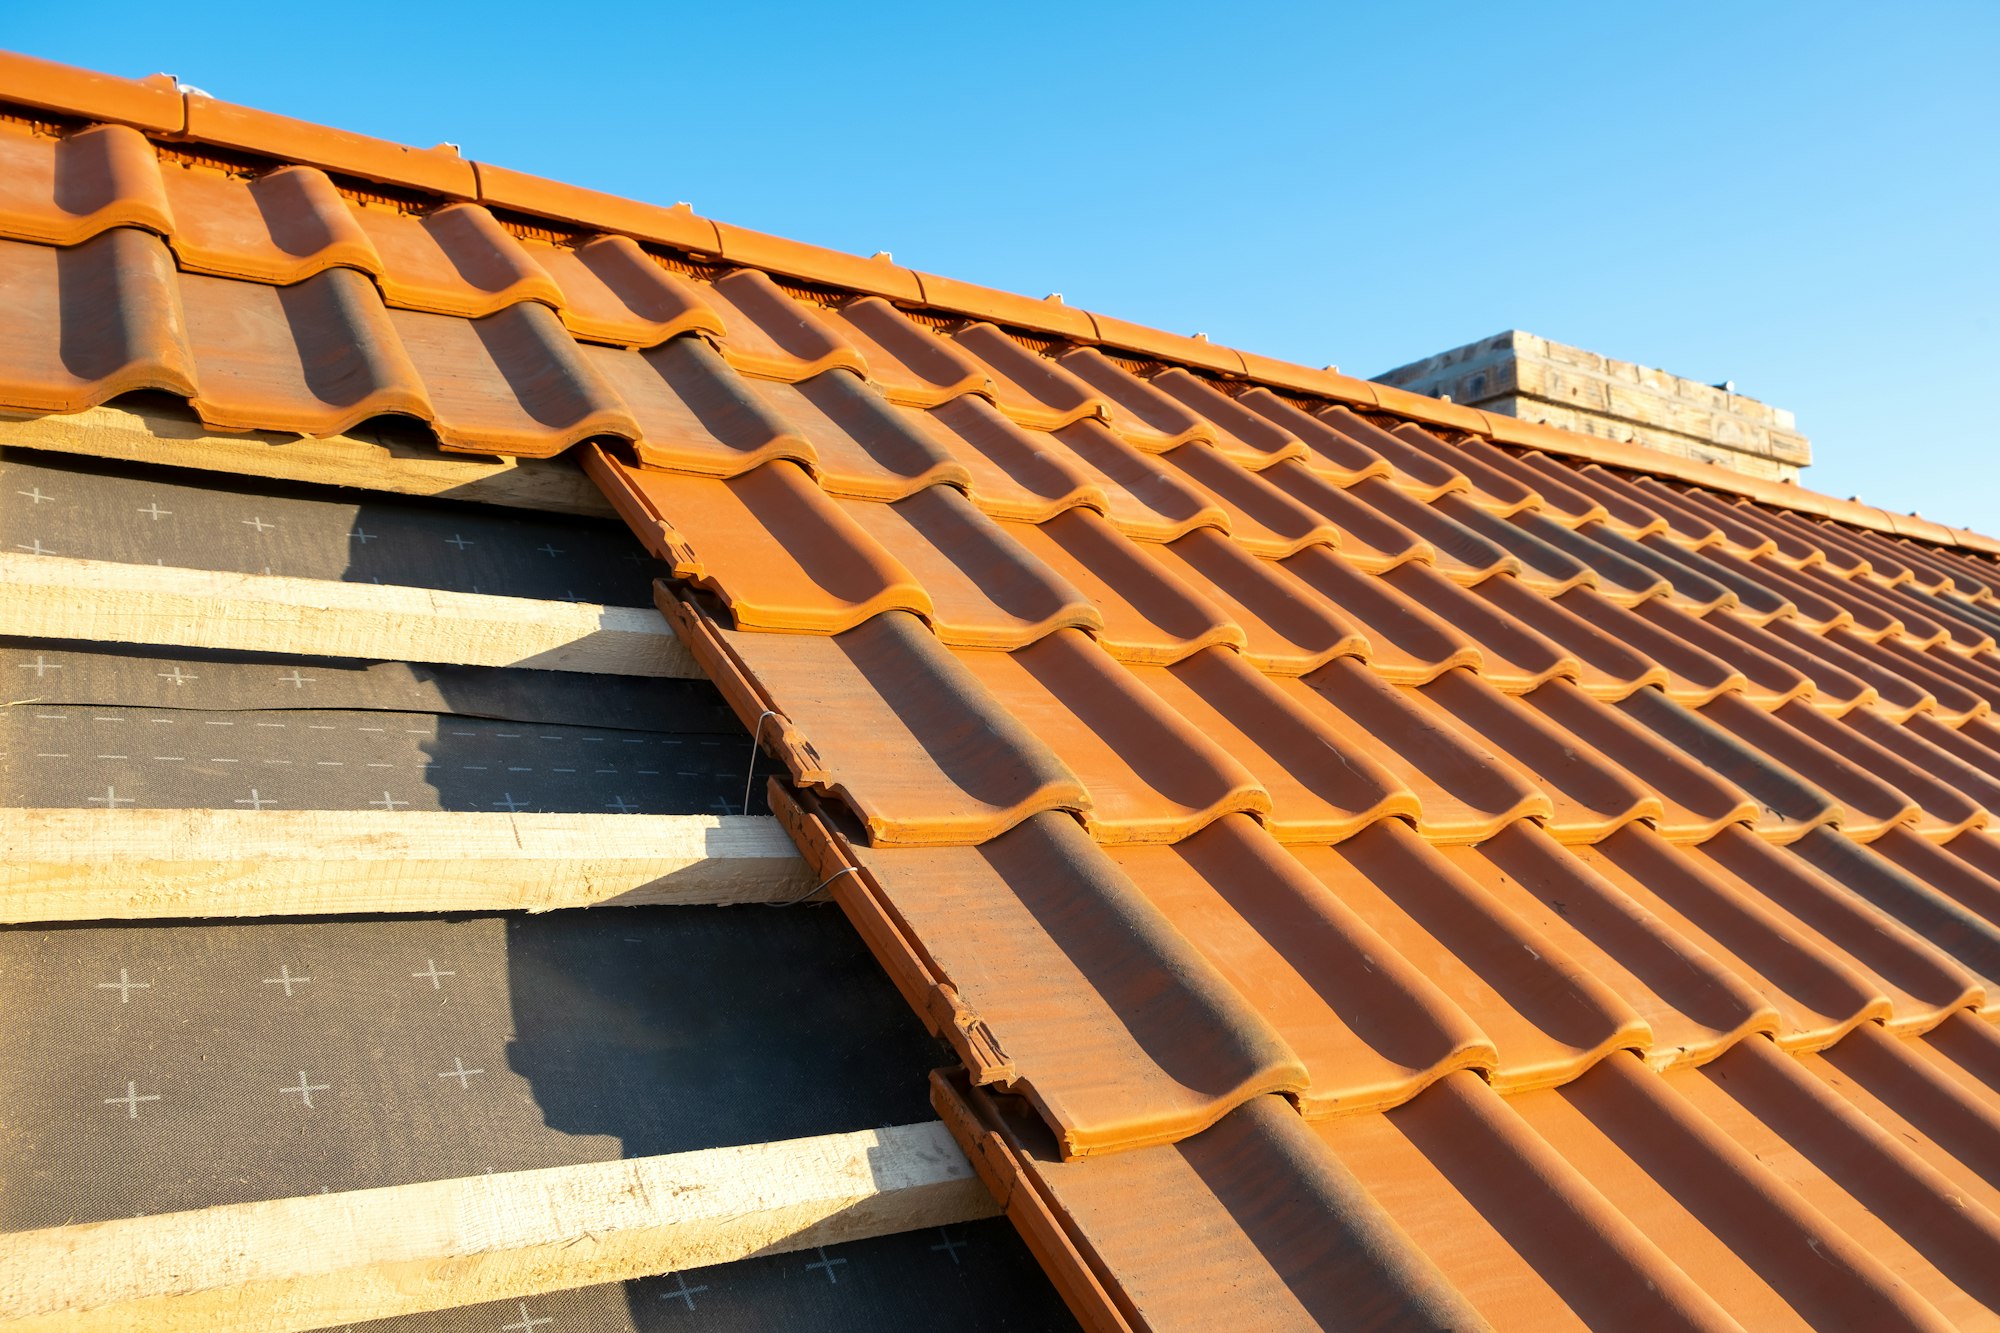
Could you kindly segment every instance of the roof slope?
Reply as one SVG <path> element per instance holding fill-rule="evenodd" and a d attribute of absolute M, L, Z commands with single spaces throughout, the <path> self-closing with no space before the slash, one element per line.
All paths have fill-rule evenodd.
<path fill-rule="evenodd" d="M 1987 539 L 1380 389 L 700 222 L 150 88 L 13 65 L 0 93 L 90 121 L 0 127 L 0 290 L 19 315 L 0 339 L 0 407 L 63 412 L 139 387 L 179 394 L 214 426 L 330 432 L 384 411 L 423 418 L 445 448 L 545 455 L 570 447 L 673 574 L 660 603 L 740 715 L 790 771 L 771 800 L 905 996 L 964 1060 L 933 1097 L 1077 1311 L 1094 1327 L 1339 1326 L 1399 1318 L 1450 1326 L 1949 1326 L 1993 1319 L 2000 1271 L 2000 846 L 1984 832 L 2000 794 L 2000 574 Z"/>

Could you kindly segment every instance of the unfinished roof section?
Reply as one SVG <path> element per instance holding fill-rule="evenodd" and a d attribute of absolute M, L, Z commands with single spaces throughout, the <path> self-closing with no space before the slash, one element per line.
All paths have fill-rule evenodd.
<path fill-rule="evenodd" d="M 136 387 L 175 393 L 215 427 L 333 431 L 385 410 L 424 419 L 446 449 L 551 455 L 576 444 L 591 475 L 670 571 L 658 599 L 695 657 L 786 771 L 770 800 L 887 971 L 964 1064 L 932 1096 L 1074 1309 L 1094 1328 L 1345 1325 L 1398 1315 L 1450 1326 L 1959 1326 L 2000 1312 L 1994 1009 L 2000 997 L 2000 850 L 1986 832 L 2000 793 L 1999 573 L 1987 538 L 870 262 L 224 106 L 17 65 L 12 97 L 71 117 L 19 126 L 9 190 L 0 265 L 27 334 L 0 350 L 0 399 L 21 412 L 74 410 Z"/>

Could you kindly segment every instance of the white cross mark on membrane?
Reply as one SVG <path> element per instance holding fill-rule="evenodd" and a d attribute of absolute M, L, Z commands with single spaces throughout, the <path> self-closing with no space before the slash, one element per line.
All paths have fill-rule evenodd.
<path fill-rule="evenodd" d="M 125 1096 L 102 1099 L 107 1104 L 121 1104 L 127 1107 L 128 1118 L 137 1119 L 139 1104 L 143 1102 L 161 1100 L 161 1094 L 151 1094 L 141 1095 L 136 1093 L 136 1083 L 129 1080 Z"/>
<path fill-rule="evenodd" d="M 437 1078 L 454 1078 L 458 1080 L 462 1090 L 469 1088 L 469 1080 L 471 1076 L 484 1074 L 483 1068 L 468 1069 L 464 1067 L 460 1057 L 454 1057 L 454 1069 L 438 1073 Z"/>
<path fill-rule="evenodd" d="M 509 1323 L 501 1326 L 501 1333 L 535 1333 L 536 1328 L 554 1323 L 552 1317 L 533 1317 L 524 1302 L 519 1302 L 518 1309 L 521 1317 L 518 1321 Z"/>
<path fill-rule="evenodd" d="M 309 976 L 294 976 L 289 973 L 289 964 L 281 966 L 280 976 L 272 978 L 263 979 L 262 984 L 278 984 L 283 986 L 285 996 L 289 998 L 293 993 L 293 987 L 308 983 L 313 979 Z"/>
<path fill-rule="evenodd" d="M 136 989 L 151 989 L 151 983 L 136 983 L 130 981 L 128 968 L 120 968 L 119 981 L 111 983 L 96 983 L 96 988 L 119 990 L 121 1003 L 129 1003 L 130 991 Z"/>
<path fill-rule="evenodd" d="M 695 1307 L 694 1295 L 709 1290 L 706 1285 L 688 1285 L 683 1274 L 668 1274 L 677 1282 L 677 1289 L 662 1293 L 660 1299 L 664 1301 L 673 1300 L 681 1300 L 685 1302 L 685 1308 L 692 1311 Z"/>

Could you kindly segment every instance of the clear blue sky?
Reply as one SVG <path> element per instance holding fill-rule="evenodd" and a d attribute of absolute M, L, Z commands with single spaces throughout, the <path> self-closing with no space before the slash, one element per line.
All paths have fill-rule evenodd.
<path fill-rule="evenodd" d="M 1817 489 L 2000 534 L 2000 4 L 1479 6 L 1015 5 L 988 19 L 949 5 L 489 5 L 444 18 L 440 6 L 343 1 L 294 26 L 284 4 L 161 7 L 101 0 L 86 7 L 11 5 L 0 45 L 126 75 L 165 70 L 220 97 L 404 142 L 459 142 L 467 155 L 797 238 L 1028 293 L 1278 356 L 1366 375 L 1512 326 L 1713 382 L 1794 410 L 1818 453 L 1804 480 Z"/>

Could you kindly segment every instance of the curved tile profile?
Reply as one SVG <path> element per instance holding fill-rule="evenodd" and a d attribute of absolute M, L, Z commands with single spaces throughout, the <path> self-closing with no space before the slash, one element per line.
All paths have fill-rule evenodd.
<path fill-rule="evenodd" d="M 671 272 L 627 236 L 601 234 L 577 246 L 537 245 L 532 252 L 537 263 L 557 284 L 561 293 L 560 311 L 565 324 L 578 338 L 636 348 L 653 347 L 690 332 L 719 340 L 726 332 L 720 315 L 705 297 L 703 289 Z"/>
<path fill-rule="evenodd" d="M 820 486 L 831 495 L 863 499 L 898 500 L 936 484 L 968 488 L 973 474 L 951 454 L 947 436 L 923 413 L 895 407 L 852 372 L 837 368 L 797 382 L 759 381 L 751 386 L 768 409 L 813 447 L 812 470 Z"/>
<path fill-rule="evenodd" d="M 1705 1095 L 1711 1084 L 1705 1075 L 1652 1076 L 1627 1059 L 1615 1057 L 1563 1089 L 1513 1101 L 1520 1117 L 1686 1271 L 1696 1276 L 1743 1328 L 1826 1327 L 1935 1330 L 1953 1326 L 1927 1296 L 1943 1292 L 1919 1290 L 1910 1269 L 1865 1233 L 1850 1233 L 1800 1188 L 1793 1157 L 1762 1123 L 1735 1115 L 1714 1115 L 1725 1109 Z M 1748 1051 L 1769 1045 L 1753 1039 L 1740 1044 Z"/>
<path fill-rule="evenodd" d="M 1259 385 L 1238 396 L 1232 402 L 1278 430 L 1281 439 L 1299 441 L 1307 450 L 1299 461 L 1307 469 L 1337 487 L 1347 487 L 1369 477 L 1388 477 L 1394 472 L 1389 462 L 1362 442 L 1340 432 L 1303 410 L 1296 402 Z M 1157 385 L 1166 391 L 1196 393 L 1208 387 L 1182 371 L 1169 370 L 1154 378 Z"/>
<path fill-rule="evenodd" d="M 903 610 L 930 618 L 936 609 L 924 585 L 867 531 L 849 511 L 825 495 L 797 465 L 780 459 L 728 480 L 660 472 L 626 466 L 597 450 L 586 455 L 586 466 L 657 555 L 670 564 L 678 577 L 715 590 L 739 628 L 830 634 L 854 628 L 885 611 Z"/>
<path fill-rule="evenodd" d="M 1383 679 L 1400 684 L 1422 684 L 1454 668 L 1482 669 L 1485 661 L 1478 645 L 1467 635 L 1384 578 L 1368 575 L 1341 555 L 1322 548 L 1310 548 L 1281 563 L 1281 567 L 1319 595 L 1342 616 L 1352 621 L 1364 640 L 1366 661 Z"/>
<path fill-rule="evenodd" d="M 1576 735 L 1559 726 L 1545 713 L 1516 702 L 1467 670 L 1450 670 L 1407 696 L 1433 717 L 1498 757 L 1499 761 L 1550 800 L 1545 826 L 1560 843 L 1595 842 L 1638 820 L 1659 821 L 1664 815 L 1664 802 L 1608 757 L 1594 752 Z"/>
<path fill-rule="evenodd" d="M 1419 1249 L 1433 1257 L 1453 1286 L 1484 1317 L 1500 1328 L 1737 1329 L 1722 1304 L 1654 1240 L 1473 1073 L 1457 1073 L 1387 1116 L 1336 1119 L 1316 1125 L 1316 1131 Z"/>
<path fill-rule="evenodd" d="M 553 312 L 562 303 L 561 291 L 518 239 L 504 229 L 487 209 L 475 203 L 452 203 L 418 216 L 393 206 L 364 204 L 353 210 L 361 229 L 382 260 L 378 277 L 386 302 L 396 307 L 470 319 L 489 316 L 523 302 L 540 302 Z"/>
<path fill-rule="evenodd" d="M 1062 629 L 1015 653 L 960 652 L 957 657 L 1005 712 L 1039 737 L 1082 782 L 1091 800 L 1079 814 L 1099 843 L 1173 842 L 1232 812 L 1270 813 L 1272 800 L 1253 775 L 1225 749 L 1149 691 L 1133 671 L 1122 666 L 1079 630 Z"/>
<path fill-rule="evenodd" d="M 1819 826 L 1838 823 L 1843 809 L 1838 799 L 1700 712 L 1682 706 L 1658 689 L 1643 689 L 1613 705 L 1622 715 L 1651 732 L 1688 762 L 1754 801 L 1757 812 L 1754 826 L 1760 835 L 1774 841 L 1792 841 Z"/>
<path fill-rule="evenodd" d="M 1407 688 L 1395 686 L 1355 660 L 1341 658 L 1302 679 L 1317 697 L 1319 720 L 1352 751 L 1365 753 L 1418 798 L 1417 828 L 1426 839 L 1442 844 L 1482 841 L 1521 817 L 1552 818 L 1551 799 L 1491 752 L 1414 700 Z"/>
<path fill-rule="evenodd" d="M 1446 578 L 1429 565 L 1413 562 L 1382 574 L 1381 581 L 1449 625 L 1455 633 L 1478 648 L 1480 679 L 1509 694 L 1525 693 L 1555 678 L 1576 680 L 1583 672 L 1580 660 L 1521 621 L 1496 611 L 1492 604 Z M 1513 576 L 1501 573 L 1496 579 L 1508 579 Z"/>
<path fill-rule="evenodd" d="M 1750 882 L 1708 856 L 1689 855 L 1635 826 L 1591 847 L 1574 849 L 1573 855 L 1674 932 L 1750 986 L 1776 1010 L 1779 1020 L 1772 1037 L 1790 1049 L 1811 1049 L 1833 1043 L 1863 1021 L 1887 1019 L 1894 1007 L 1880 980 L 1851 958 L 1823 946 L 1825 937 Z"/>
<path fill-rule="evenodd" d="M 335 435 L 375 415 L 400 414 L 428 421 L 436 416 L 423 379 L 411 361 L 374 287 L 358 271 L 326 269 L 290 287 L 276 287 L 189 275 L 180 281 L 191 341 L 202 349 L 203 391 L 191 404 L 206 423 L 226 429 L 284 429 L 310 435 Z"/>
<path fill-rule="evenodd" d="M 1226 530 L 1243 548 L 1260 557 L 1282 559 L 1312 545 L 1338 546 L 1342 539 L 1339 530 L 1321 515 L 1247 469 L 1233 462 L 1208 443 L 1196 442 L 1182 445 L 1160 456 L 1159 461 L 1167 473 L 1209 497 L 1224 512 Z"/>
<path fill-rule="evenodd" d="M 904 974 L 904 987 L 938 995 L 939 1030 L 965 1055 L 976 1079 L 1029 1099 L 1054 1129 L 1064 1158 L 1122 1152 L 1193 1135 L 1258 1094 L 1303 1087 L 1307 1071 L 1279 1035 L 1066 814 L 1040 814 L 977 847 L 891 848 L 854 843 L 826 830 L 826 854 L 859 868 L 858 887 L 841 898 L 850 914 L 863 913 L 863 937 L 921 941 L 920 963 L 892 955 L 888 965 Z"/>
<path fill-rule="evenodd" d="M 935 407 L 967 395 L 982 394 L 990 398 L 993 391 L 986 371 L 977 359 L 931 329 L 915 321 L 880 296 L 867 296 L 848 300 L 829 313 L 838 324 L 843 339 L 857 349 L 867 367 L 867 378 L 894 404 L 922 408 Z"/>
<path fill-rule="evenodd" d="M 1566 681 L 1553 680 L 1520 697 L 1522 702 L 1635 779 L 1662 807 L 1650 822 L 1669 843 L 1703 842 L 1731 825 L 1753 823 L 1762 809 L 1751 796 L 1617 708 L 1608 706 Z"/>
<path fill-rule="evenodd" d="M 717 351 L 702 338 L 680 337 L 641 352 L 599 347 L 583 347 L 585 357 L 628 407 L 639 433 L 633 450 L 641 464 L 668 472 L 725 478 L 736 477 L 777 459 L 787 459 L 812 469 L 819 456 L 800 430 L 766 403 L 765 397 L 729 369 Z"/>
<path fill-rule="evenodd" d="M 725 330 L 721 346 L 732 368 L 758 378 L 795 383 L 838 368 L 866 377 L 868 365 L 827 314 L 809 303 L 792 298 L 768 274 L 756 269 L 738 268 L 716 280 L 703 294 L 703 299 L 720 317 Z"/>
<path fill-rule="evenodd" d="M 1123 532 L 1137 541 L 1170 542 L 1203 525 L 1229 531 L 1229 517 L 1223 505 L 1214 497 L 1161 464 L 1160 460 L 1137 450 L 1095 419 L 1083 419 L 1054 430 L 1046 437 L 1068 465 L 1080 468 L 1100 489 L 1105 499 L 1104 514 Z"/>
<path fill-rule="evenodd" d="M 1055 359 L 1057 363 L 1091 388 L 1101 393 L 1110 405 L 1111 425 L 1127 440 L 1147 452 L 1164 453 L 1191 442 L 1218 444 L 1222 435 L 1212 423 L 1091 347 L 1071 349 Z"/>
<path fill-rule="evenodd" d="M 1225 608 L 1197 586 L 1178 579 L 1149 549 L 1129 540 L 1097 512 L 1081 508 L 1062 513 L 1042 524 L 1002 524 L 1014 541 L 1054 574 L 1081 591 L 1103 615 L 1096 637 L 1105 650 L 1124 662 L 1167 664 L 1215 644 L 1241 645 L 1246 639 Z"/>
<path fill-rule="evenodd" d="M 985 398 L 967 395 L 953 399 L 928 411 L 930 435 L 941 441 L 966 468 L 971 478 L 969 493 L 980 509 L 996 519 L 1041 523 L 1071 508 L 1085 507 L 1105 515 L 1111 506 L 1103 486 L 1080 462 L 1065 456 L 1067 451 L 1055 447 L 1045 432 L 1030 432 L 1014 424 Z"/>
<path fill-rule="evenodd" d="M 1391 470 L 1387 480 L 1416 499 L 1427 502 L 1451 492 L 1471 492 L 1471 483 L 1455 464 L 1443 461 L 1344 406 L 1336 406 L 1314 413 L 1319 422 L 1334 432 L 1374 453 L 1389 463 Z"/>
<path fill-rule="evenodd" d="M 1062 1162 L 1039 1124 L 1014 1099 L 992 1096 L 944 1073 L 933 1075 L 933 1103 L 1075 1311 L 1093 1328 L 1177 1330 L 1253 1327 L 1281 1332 L 1335 1329 L 1478 1330 L 1489 1325 L 1347 1168 L 1277 1097 L 1254 1098 L 1204 1134 L 1181 1142 L 1082 1163 Z"/>
<path fill-rule="evenodd" d="M 1870 1119 L 1833 1088 L 1814 1077 L 1818 1057 L 1790 1058 L 1766 1042 L 1745 1042 L 1704 1069 L 1696 1105 L 1759 1156 L 1786 1163 L 1795 1185 L 1828 1220 L 1864 1243 L 1917 1286 L 1957 1326 L 1989 1318 L 2000 1297 L 2000 1202 L 1988 1185 L 1968 1179 L 1969 1172 L 1948 1173 L 1910 1142 Z"/>
<path fill-rule="evenodd" d="M 1108 421 L 1113 415 L 1109 399 L 1064 367 L 1036 354 L 990 323 L 971 323 L 952 334 L 961 349 L 975 358 L 983 369 L 996 405 L 1018 425 L 1052 432 L 1086 419 Z"/>
<path fill-rule="evenodd" d="M 2000 996 L 2000 922 L 1972 910 L 1943 890 L 1832 830 L 1816 830 L 1793 845 L 1791 851 L 1835 885 L 1888 914 L 1986 984 L 1989 997 L 1968 996 L 1964 1002 L 1989 1007 L 1993 996 Z"/>
<path fill-rule="evenodd" d="M 1329 600 L 1316 595 L 1279 562 L 1259 559 L 1215 529 L 1198 528 L 1172 543 L 1147 548 L 1146 553 L 1167 564 L 1178 581 L 1202 591 L 1243 634 L 1242 656 L 1260 671 L 1289 676 L 1305 675 L 1338 656 L 1367 656 L 1368 642 L 1358 627 Z"/>
<path fill-rule="evenodd" d="M 156 153 L 142 132 L 124 125 L 94 125 L 59 137 L 36 126 L 10 121 L 0 125 L 0 238 L 61 246 L 76 245 L 114 227 L 136 227 L 168 236 L 175 230 L 174 214 L 163 185 Z"/>
<path fill-rule="evenodd" d="M 185 271 L 286 286 L 337 266 L 356 269 L 374 279 L 384 270 L 382 258 L 332 181 L 316 167 L 287 166 L 250 178 L 190 163 L 168 169 L 165 174 L 167 196 L 175 202 L 176 227 L 169 239 L 179 264 Z"/>
<path fill-rule="evenodd" d="M 1559 844 L 1532 821 L 1522 821 L 1474 847 L 1443 849 L 1446 859 L 1487 888 L 1503 906 L 1545 934 L 1591 975 L 1604 980 L 1646 1023 L 1652 1034 L 1652 1045 L 1640 1054 L 1651 1067 L 1663 1069 L 1702 1063 L 1754 1033 L 1773 1033 L 1781 1023 L 1777 1010 L 1753 985 Z"/>
<path fill-rule="evenodd" d="M 977 846 L 1042 811 L 1086 812 L 1093 798 L 1060 756 L 1022 723 L 913 614 L 888 612 L 840 635 L 776 634 L 727 630 L 687 603 L 672 604 L 675 623 L 752 733 L 761 740 L 783 737 L 778 751 L 799 783 L 840 798 L 853 810 L 873 844 L 885 846 L 939 845 Z"/>
<path fill-rule="evenodd" d="M 178 278 L 163 241 L 149 232 L 118 226 L 65 250 L 0 240 L 0 306 L 8 315 L 0 324 L 0 406 L 36 412 L 76 412 L 133 390 L 158 389 L 192 399 L 198 394 L 196 364 L 181 303 Z"/>
<path fill-rule="evenodd" d="M 1494 1087 L 1513 1090 L 1557 1084 L 1579 1075 L 1613 1050 L 1650 1048 L 1653 1038 L 1644 1020 L 1606 982 L 1587 972 L 1527 920 L 1505 908 L 1473 875 L 1483 863 L 1454 864 L 1401 821 L 1389 818 L 1332 847 L 1293 847 L 1292 854 L 1406 961 L 1439 985 L 1491 1041 L 1498 1058 L 1487 1074 Z"/>
<path fill-rule="evenodd" d="M 1258 1013 L 1267 1015 L 1305 1066 L 1309 1081 L 1293 1095 L 1309 1119 L 1397 1106 L 1453 1069 L 1494 1069 L 1500 1060 L 1490 1040 L 1425 973 L 1399 956 L 1369 925 L 1246 816 L 1232 814 L 1173 846 L 1114 847 L 1110 854 L 1185 939 L 1191 941 Z"/>
<path fill-rule="evenodd" d="M 582 440 L 605 435 L 631 441 L 641 433 L 627 406 L 596 370 L 547 306 L 528 302 L 512 305 L 479 321 L 399 309 L 390 310 L 390 319 L 406 352 L 424 379 L 434 413 L 432 425 L 441 447 L 454 451 L 550 457 Z"/>
<path fill-rule="evenodd" d="M 973 506 L 959 489 L 936 485 L 895 503 L 847 501 L 840 505 L 908 574 L 930 599 L 929 622 L 942 641 L 951 646 L 1008 650 L 1023 647 L 1061 628 L 1100 631 L 1105 621 L 1087 597 Z"/>
<path fill-rule="evenodd" d="M 1365 749 L 1328 722 L 1324 702 L 1297 679 L 1264 677 L 1235 651 L 1211 646 L 1167 668 L 1133 668 L 1140 681 L 1179 715 L 1241 763 L 1270 795 L 1271 809 L 1261 820 L 1271 836 L 1283 842 L 1332 842 L 1349 837 L 1381 819 L 1398 816 L 1414 820 L 1422 814 L 1418 795 Z"/>

